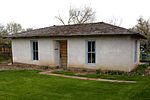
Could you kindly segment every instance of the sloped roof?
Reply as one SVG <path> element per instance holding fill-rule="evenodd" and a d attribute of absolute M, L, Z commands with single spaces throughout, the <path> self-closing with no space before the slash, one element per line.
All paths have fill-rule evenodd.
<path fill-rule="evenodd" d="M 73 36 L 87 36 L 104 35 L 137 35 L 142 37 L 143 36 L 138 33 L 134 32 L 133 32 L 127 29 L 120 27 L 109 24 L 103 22 L 99 22 L 97 23 L 93 23 L 81 24 L 67 25 L 55 26 L 55 25 L 53 26 L 37 29 L 29 31 L 27 31 L 19 33 L 9 36 L 9 37 L 14 38 L 23 38 L 40 37 L 56 37 L 60 36 L 64 37 Z"/>

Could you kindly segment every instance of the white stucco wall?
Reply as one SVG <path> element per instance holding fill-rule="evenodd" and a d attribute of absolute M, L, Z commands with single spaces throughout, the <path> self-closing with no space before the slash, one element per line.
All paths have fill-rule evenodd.
<path fill-rule="evenodd" d="M 60 59 L 56 59 L 55 49 L 56 45 L 56 40 L 67 40 L 68 58 L 67 64 L 68 63 L 67 67 L 86 68 L 98 69 L 107 70 L 116 70 L 129 71 L 133 69 L 135 67 L 136 63 L 134 63 L 134 55 L 135 49 L 134 51 L 135 45 L 135 39 L 134 39 L 129 36 L 100 36 L 98 37 L 84 37 L 64 38 L 47 38 L 27 39 L 13 39 L 12 41 L 12 45 L 13 61 L 16 62 L 41 65 L 57 66 L 58 64 L 58 60 Z M 94 65 L 90 65 L 86 63 L 86 41 L 88 40 L 95 40 L 96 44 L 96 62 Z M 36 40 L 38 41 L 39 49 L 39 59 L 38 61 L 34 61 L 32 60 L 31 45 L 31 40 Z M 138 47 L 137 52 L 139 55 L 139 40 L 138 43 Z M 137 61 L 139 61 L 139 56 L 137 56 Z"/>
<path fill-rule="evenodd" d="M 54 60 L 54 44 L 53 40 L 52 40 L 48 38 L 42 38 L 40 39 L 13 39 L 12 42 L 12 50 L 13 58 L 13 62 L 25 63 L 30 64 L 45 65 L 55 66 L 53 65 L 55 65 Z M 39 59 L 38 61 L 34 60 L 32 60 L 32 53 L 31 42 L 32 40 L 36 40 L 38 41 L 39 53 Z"/>
<path fill-rule="evenodd" d="M 130 71 L 135 67 L 136 63 L 134 63 L 134 56 L 135 40 L 129 36 L 102 36 L 102 37 L 84 38 L 73 38 L 68 40 L 68 67 L 77 67 L 97 69 L 108 70 L 115 70 Z M 95 40 L 96 44 L 96 63 L 92 65 L 86 63 L 86 41 L 89 40 Z M 137 56 L 137 61 L 139 60 L 139 56 Z M 137 52 L 139 55 L 139 48 Z M 139 41 L 138 43 L 138 49 L 139 47 Z"/>

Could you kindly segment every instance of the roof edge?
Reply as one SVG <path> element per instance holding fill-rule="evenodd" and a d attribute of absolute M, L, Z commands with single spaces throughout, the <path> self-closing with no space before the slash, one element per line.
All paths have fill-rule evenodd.
<path fill-rule="evenodd" d="M 45 38 L 58 37 L 83 37 L 94 36 L 92 37 L 97 36 L 133 36 L 133 35 L 138 37 L 142 39 L 147 39 L 145 36 L 138 33 L 139 34 L 100 34 L 86 35 L 72 35 L 68 36 L 62 35 L 57 36 L 59 35 L 55 36 L 36 36 L 22 37 L 5 37 L 3 38 L 17 39 L 26 38 L 24 39 L 29 38 Z"/>

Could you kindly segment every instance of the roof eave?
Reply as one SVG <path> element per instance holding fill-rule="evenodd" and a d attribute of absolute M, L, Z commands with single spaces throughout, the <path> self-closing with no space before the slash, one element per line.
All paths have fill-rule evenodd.
<path fill-rule="evenodd" d="M 43 36 L 9 36 L 4 38 L 8 38 L 14 39 L 21 38 L 42 38 L 55 37 L 79 37 L 92 36 L 125 36 L 129 35 L 136 36 L 142 39 L 147 39 L 144 35 L 138 34 L 90 34 L 88 35 L 57 35 Z"/>

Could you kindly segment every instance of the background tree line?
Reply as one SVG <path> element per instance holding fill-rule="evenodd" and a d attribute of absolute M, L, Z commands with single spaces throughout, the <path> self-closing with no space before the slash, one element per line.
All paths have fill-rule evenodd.
<path fill-rule="evenodd" d="M 141 17 L 137 20 L 137 24 L 130 29 L 133 31 L 135 31 L 140 33 L 144 35 L 147 39 L 145 39 L 141 40 L 141 46 L 143 46 L 145 51 L 148 52 L 150 52 L 150 20 L 149 19 L 147 20 L 142 17 Z"/>
<path fill-rule="evenodd" d="M 10 40 L 6 38 L 5 40 L 3 37 L 13 34 L 19 33 L 19 32 L 32 30 L 34 28 L 31 28 L 23 29 L 21 24 L 13 22 L 9 22 L 11 23 L 7 23 L 6 26 L 2 24 L 0 24 L 0 45 L 3 44 L 10 44 Z"/>

